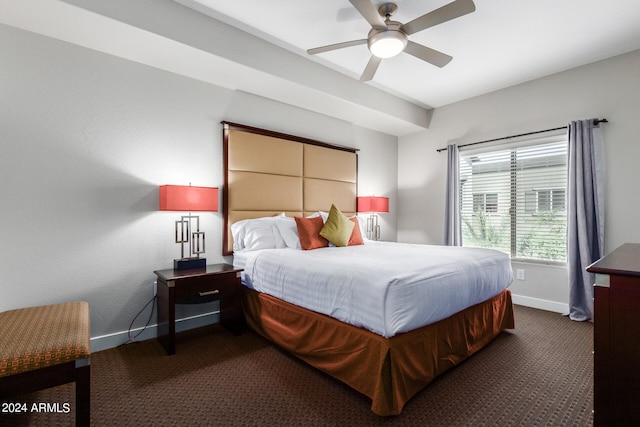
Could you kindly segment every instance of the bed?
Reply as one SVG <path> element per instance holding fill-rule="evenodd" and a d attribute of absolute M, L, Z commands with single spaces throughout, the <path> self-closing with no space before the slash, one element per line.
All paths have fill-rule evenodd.
<path fill-rule="evenodd" d="M 509 287 L 512 279 L 509 257 L 496 251 L 368 241 L 361 233 L 362 220 L 355 215 L 357 187 L 357 150 L 232 123 L 223 122 L 225 185 L 223 192 L 223 205 L 225 225 L 224 254 L 234 254 L 234 265 L 243 268 L 243 306 L 248 326 L 287 351 L 371 398 L 373 412 L 381 416 L 398 415 L 408 400 L 439 375 L 484 347 L 503 330 L 515 327 Z M 305 229 L 297 226 L 301 223 L 321 227 L 337 219 L 342 228 L 348 228 L 333 245 L 334 236 L 314 249 L 303 250 L 300 246 L 308 246 Z"/>

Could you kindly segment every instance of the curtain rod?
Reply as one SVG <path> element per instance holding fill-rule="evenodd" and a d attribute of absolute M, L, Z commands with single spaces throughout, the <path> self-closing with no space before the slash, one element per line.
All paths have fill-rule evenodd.
<path fill-rule="evenodd" d="M 463 147 L 475 145 L 497 141 L 502 140 L 519 137 L 532 135 L 542 133 L 565 129 L 567 128 L 567 126 L 560 127 L 530 132 L 521 134 L 513 135 L 497 138 L 481 141 L 459 145 L 458 147 Z M 593 119 L 593 125 L 596 126 L 600 123 L 608 123 L 608 121 L 605 117 L 604 119 Z M 435 150 L 438 152 L 446 151 L 447 149 L 446 147 Z"/>

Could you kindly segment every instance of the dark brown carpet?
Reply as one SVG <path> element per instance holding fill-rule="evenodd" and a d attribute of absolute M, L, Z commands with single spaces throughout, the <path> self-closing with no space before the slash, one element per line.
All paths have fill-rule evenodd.
<path fill-rule="evenodd" d="M 177 343 L 177 354 L 169 357 L 155 340 L 94 353 L 92 357 L 91 419 L 94 426 L 182 426 L 211 425 L 279 426 L 286 425 L 343 426 L 408 425 L 414 426 L 592 426 L 593 378 L 592 346 L 593 324 L 572 322 L 559 314 L 516 306 L 516 329 L 502 333 L 489 346 L 436 380 L 412 399 L 398 417 L 382 418 L 370 412 L 370 400 L 342 384 L 281 351 L 251 331 L 237 338 L 217 325 L 181 334 Z M 18 415 L 0 413 L 0 425 L 72 425 L 75 418 L 74 387 L 67 385 L 16 398 L 15 402 L 25 403 L 30 407 L 35 402 L 70 404 L 72 413 L 33 413 Z"/>

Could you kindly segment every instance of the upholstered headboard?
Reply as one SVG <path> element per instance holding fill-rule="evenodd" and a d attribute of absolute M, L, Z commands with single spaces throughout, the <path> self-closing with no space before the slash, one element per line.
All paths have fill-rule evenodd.
<path fill-rule="evenodd" d="M 328 211 L 333 203 L 346 215 L 354 215 L 356 210 L 357 180 L 357 149 L 338 146 L 309 139 L 223 121 L 223 136 L 225 184 L 223 190 L 223 207 L 225 232 L 223 236 L 223 255 L 232 255 L 233 244 L 230 228 L 234 222 L 244 219 L 276 215 L 284 211 L 287 216 L 303 216 L 319 211 Z"/>

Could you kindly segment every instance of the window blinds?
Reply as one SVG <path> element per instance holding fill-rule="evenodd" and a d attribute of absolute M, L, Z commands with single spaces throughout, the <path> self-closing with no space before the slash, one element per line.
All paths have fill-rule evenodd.
<path fill-rule="evenodd" d="M 567 176 L 567 140 L 565 134 L 531 140 L 504 144 L 488 148 L 460 151 L 460 186 L 463 245 L 497 249 L 510 254 L 515 259 L 555 262 L 566 262 L 566 198 Z"/>

